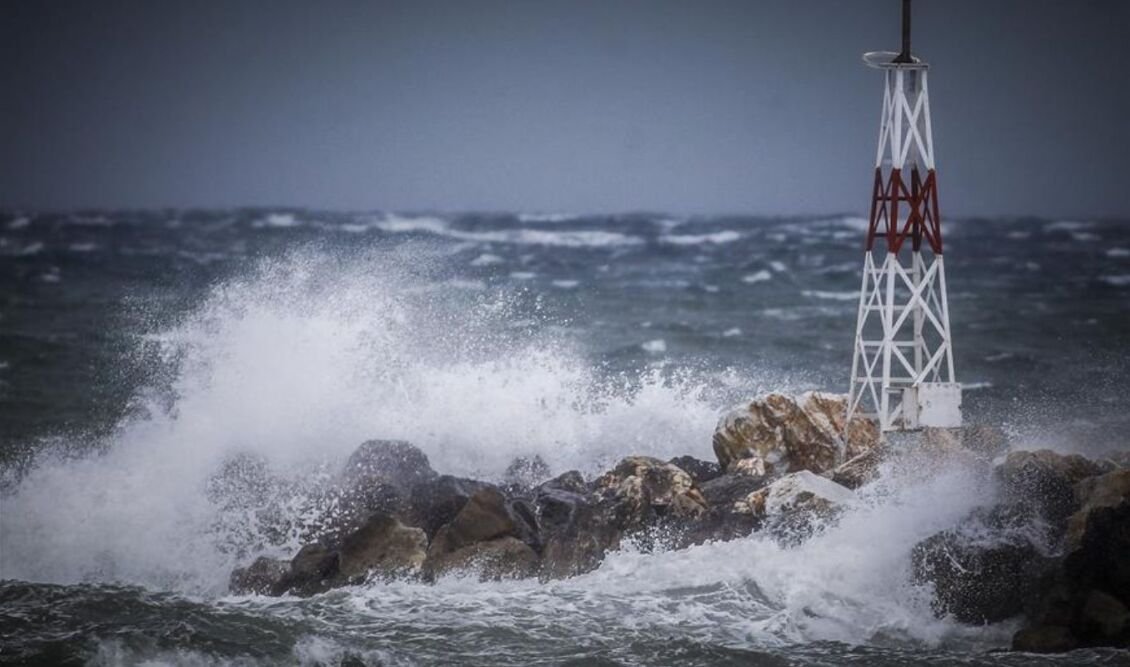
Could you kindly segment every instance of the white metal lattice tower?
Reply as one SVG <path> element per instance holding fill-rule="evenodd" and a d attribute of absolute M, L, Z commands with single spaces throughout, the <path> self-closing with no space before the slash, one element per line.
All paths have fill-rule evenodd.
<path fill-rule="evenodd" d="M 863 415 L 875 419 L 882 431 L 912 430 L 927 426 L 952 427 L 961 425 L 961 388 L 955 378 L 938 199 L 927 80 L 928 66 L 909 53 L 909 0 L 903 0 L 903 49 L 901 53 L 875 52 L 864 55 L 865 63 L 884 72 L 884 91 L 869 226 L 867 235 L 855 338 L 847 416 Z"/>

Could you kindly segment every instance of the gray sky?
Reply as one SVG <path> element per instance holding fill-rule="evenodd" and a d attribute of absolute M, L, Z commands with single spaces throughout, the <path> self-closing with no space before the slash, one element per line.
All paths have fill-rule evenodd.
<path fill-rule="evenodd" d="M 860 53 L 898 47 L 898 0 L 782 0 L 774 2 L 253 2 L 4 2 L 0 11 L 0 206 L 31 208 L 286 205 L 341 209 L 734 212 L 786 214 L 863 210 L 868 205 L 882 75 L 861 65 Z M 1130 3 L 1117 0 L 915 0 L 914 51 L 932 64 L 931 89 L 942 213 L 1130 217 Z"/>

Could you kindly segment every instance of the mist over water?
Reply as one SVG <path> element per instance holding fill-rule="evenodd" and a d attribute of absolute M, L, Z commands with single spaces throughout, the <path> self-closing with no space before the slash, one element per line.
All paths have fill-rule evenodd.
<path fill-rule="evenodd" d="M 480 582 L 453 576 L 431 585 L 401 582 L 354 587 L 304 600 L 230 597 L 226 592 L 229 572 L 259 554 L 292 555 L 328 481 L 359 443 L 370 438 L 405 438 L 420 447 L 438 472 L 497 480 L 514 457 L 539 455 L 555 474 L 575 468 L 592 477 L 626 455 L 713 457 L 709 438 L 723 408 L 765 390 L 837 389 L 848 359 L 860 230 L 857 220 L 674 220 L 655 215 L 606 220 L 550 215 L 515 218 L 233 212 L 175 216 L 114 214 L 9 219 L 0 225 L 6 284 L 23 296 L 4 319 L 0 402 L 29 411 L 74 405 L 73 391 L 107 395 L 111 409 L 48 436 L 14 436 L 0 444 L 9 458 L 0 504 L 0 602 L 11 618 L 50 602 L 61 630 L 83 617 L 81 637 L 58 642 L 76 655 L 111 663 L 153 660 L 189 664 L 235 661 L 333 663 L 349 653 L 393 664 L 526 664 L 603 657 L 631 665 L 797 658 L 804 662 L 894 662 L 923 651 L 937 659 L 1005 644 L 1012 627 L 969 628 L 933 616 L 929 591 L 909 581 L 910 547 L 994 497 L 991 484 L 966 470 L 896 466 L 862 492 L 841 518 L 798 545 L 763 536 L 675 551 L 623 550 L 592 573 L 560 582 Z M 1128 435 L 1116 359 L 1126 335 L 1120 319 L 1130 295 L 1115 279 L 1126 273 L 1130 234 L 1122 224 L 1001 221 L 954 227 L 951 296 L 961 378 L 967 382 L 967 413 L 1061 448 L 1108 447 Z M 36 344 L 107 362 L 87 386 L 33 386 Z M 1062 260 L 1077 233 L 1104 241 L 1081 274 L 1059 283 L 1028 264 Z M 268 488 L 252 501 L 216 479 L 237 456 L 261 464 Z M 1029 242 L 1018 233 L 1040 236 L 1039 252 L 990 251 L 985 239 Z M 1049 357 L 1067 334 L 1093 341 L 1091 352 Z M 59 343 L 42 312 L 74 324 L 75 338 Z M 157 640 L 179 625 L 194 628 L 188 637 Z M 1025 322 L 1042 323 L 1011 337 L 1000 334 Z M 1073 411 L 1072 440 L 1057 419 Z M 1089 389 L 1074 382 L 1080 373 L 1096 379 Z M 1010 310 L 1021 296 L 1032 308 Z"/>

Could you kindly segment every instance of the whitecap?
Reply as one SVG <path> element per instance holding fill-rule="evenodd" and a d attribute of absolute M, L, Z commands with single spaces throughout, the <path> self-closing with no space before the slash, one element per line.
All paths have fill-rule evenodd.
<path fill-rule="evenodd" d="M 553 286 L 564 289 L 571 289 L 576 287 L 580 284 L 578 280 L 564 279 L 557 280 L 553 280 L 552 283 Z"/>
<path fill-rule="evenodd" d="M 1125 287 L 1130 286 L 1130 274 L 1124 274 L 1122 275 L 1112 275 L 1100 276 L 1099 280 L 1112 286 L 1119 287 Z"/>
<path fill-rule="evenodd" d="M 1092 242 L 1100 240 L 1101 238 L 1098 234 L 1091 232 L 1072 232 L 1071 235 L 1074 240 L 1081 242 Z"/>
<path fill-rule="evenodd" d="M 755 284 L 761 282 L 767 281 L 772 279 L 772 276 L 770 272 L 766 270 L 761 270 L 754 273 L 742 277 L 742 282 L 749 284 Z"/>
<path fill-rule="evenodd" d="M 537 274 L 535 272 L 521 271 L 510 272 L 510 277 L 516 280 L 531 280 L 535 278 Z"/>
<path fill-rule="evenodd" d="M 1007 234 L 1008 238 L 1012 239 L 1021 240 L 1029 238 L 1031 235 L 1031 233 L 1026 231 L 1012 231 Z"/>
<path fill-rule="evenodd" d="M 574 214 L 562 213 L 520 213 L 517 217 L 520 222 L 531 223 L 555 223 L 566 222 L 576 220 L 579 216 Z"/>
<path fill-rule="evenodd" d="M 469 231 L 454 229 L 445 221 L 434 217 L 407 218 L 392 215 L 377 223 L 377 227 L 384 231 L 392 233 L 427 233 L 454 239 L 487 243 L 502 243 L 520 245 L 537 245 L 575 248 L 638 245 L 643 243 L 642 239 L 620 233 L 595 230 L 564 230 L 554 231 L 530 229 L 517 229 L 482 231 Z"/>
<path fill-rule="evenodd" d="M 291 213 L 271 213 L 261 219 L 257 220 L 252 225 L 256 227 L 287 228 L 297 226 L 299 223 L 298 219 Z"/>
<path fill-rule="evenodd" d="M 1106 251 L 1106 256 L 1113 258 L 1125 258 L 1130 257 L 1130 249 L 1119 247 L 1114 247 L 1116 248 L 1111 248 Z"/>
<path fill-rule="evenodd" d="M 81 243 L 74 243 L 69 246 L 69 250 L 73 252 L 82 253 L 91 252 L 97 249 L 97 244 L 90 242 L 85 242 Z"/>
<path fill-rule="evenodd" d="M 654 339 L 643 343 L 639 346 L 646 352 L 654 354 L 664 353 L 667 349 L 667 345 L 664 339 Z"/>
<path fill-rule="evenodd" d="M 986 381 L 981 381 L 977 382 L 973 382 L 961 383 L 962 391 L 975 391 L 990 388 L 994 385 L 990 382 Z"/>
<path fill-rule="evenodd" d="M 737 327 L 732 327 L 722 332 L 722 337 L 736 337 L 742 335 L 742 330 Z"/>
<path fill-rule="evenodd" d="M 24 247 L 19 253 L 20 256 L 31 256 L 39 254 L 45 247 L 42 242 L 34 242 Z"/>
<path fill-rule="evenodd" d="M 774 271 L 780 273 L 787 271 L 787 266 L 783 263 L 779 261 L 770 261 L 769 264 L 770 268 Z"/>
<path fill-rule="evenodd" d="M 490 266 L 504 263 L 503 258 L 497 255 L 486 253 L 481 254 L 473 260 L 469 262 L 470 265 L 476 267 Z"/>
<path fill-rule="evenodd" d="M 720 291 L 720 287 L 712 284 L 708 284 L 703 286 L 703 290 L 709 293 L 717 293 Z"/>
<path fill-rule="evenodd" d="M 807 297 L 829 300 L 844 301 L 855 301 L 859 299 L 860 291 L 833 291 L 811 290 L 804 290 L 801 294 Z"/>
<path fill-rule="evenodd" d="M 369 224 L 359 223 L 344 223 L 338 228 L 342 231 L 350 233 L 363 233 L 368 231 L 373 228 Z"/>
<path fill-rule="evenodd" d="M 707 244 L 724 244 L 733 242 L 738 240 L 742 237 L 739 232 L 732 230 L 719 231 L 719 232 L 703 234 L 665 235 L 659 237 L 659 241 L 662 243 L 685 246 Z"/>
<path fill-rule="evenodd" d="M 1094 227 L 1094 222 L 1074 221 L 1055 221 L 1045 225 L 1044 229 L 1047 231 L 1075 231 L 1087 229 Z"/>
<path fill-rule="evenodd" d="M 446 282 L 450 286 L 455 288 L 476 291 L 486 290 L 486 284 L 482 280 L 470 279 L 452 279 Z"/>
<path fill-rule="evenodd" d="M 30 222 L 29 218 L 25 217 L 18 217 L 10 221 L 6 229 L 12 230 L 16 230 L 25 228 L 29 226 Z"/>

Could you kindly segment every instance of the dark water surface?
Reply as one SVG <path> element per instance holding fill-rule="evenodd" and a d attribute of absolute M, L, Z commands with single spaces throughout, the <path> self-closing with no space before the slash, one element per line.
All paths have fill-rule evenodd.
<path fill-rule="evenodd" d="M 865 222 L 856 218 L 780 219 L 737 217 L 684 220 L 645 214 L 612 217 L 354 214 L 302 211 L 235 210 L 0 214 L 0 589 L 0 663 L 77 664 L 534 664 L 1033 664 L 1034 657 L 1002 654 L 1013 627 L 968 628 L 932 616 L 927 595 L 906 576 L 910 546 L 992 496 L 957 473 L 926 481 L 883 480 L 835 525 L 802 545 L 785 547 L 759 537 L 680 552 L 615 554 L 595 573 L 564 582 L 372 584 L 304 600 L 227 597 L 227 573 L 259 553 L 292 554 L 300 536 L 263 531 L 262 502 L 290 518 L 301 517 L 304 495 L 366 437 L 405 437 L 423 448 L 439 472 L 495 478 L 516 455 L 540 454 L 557 473 L 574 467 L 590 475 L 626 453 L 711 457 L 710 434 L 722 409 L 763 389 L 846 389 Z M 947 273 L 958 377 L 966 384 L 966 418 L 1004 426 L 1029 445 L 1098 452 L 1130 448 L 1130 222 L 972 219 L 947 223 Z M 214 482 L 222 463 L 235 453 L 254 453 L 294 484 L 252 501 Z M 1078 652 L 1046 664 L 1126 664 L 1126 653 Z"/>

